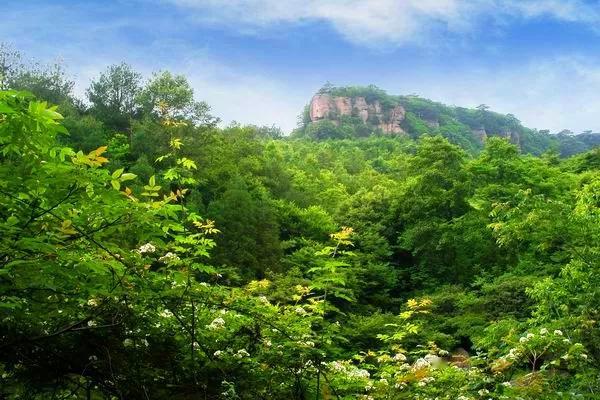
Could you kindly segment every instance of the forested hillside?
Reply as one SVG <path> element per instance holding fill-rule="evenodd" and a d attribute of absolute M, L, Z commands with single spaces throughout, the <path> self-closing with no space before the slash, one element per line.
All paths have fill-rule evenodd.
<path fill-rule="evenodd" d="M 484 103 L 475 109 L 460 107 L 452 107 L 414 95 L 404 96 L 393 96 L 374 86 L 362 87 L 336 87 L 327 83 L 313 98 L 304 111 L 299 128 L 294 132 L 294 136 L 318 139 L 345 138 L 355 138 L 388 134 L 404 136 L 417 139 L 424 135 L 440 135 L 472 154 L 478 153 L 483 148 L 486 137 L 493 136 L 506 138 L 523 152 L 536 155 L 549 151 L 556 151 L 562 156 L 568 156 L 589 150 L 600 145 L 600 134 L 589 131 L 576 135 L 566 129 L 556 134 L 550 134 L 548 130 L 537 130 L 524 127 L 513 114 L 504 115 L 491 111 Z"/>
<path fill-rule="evenodd" d="M 567 158 L 562 139 L 525 128 L 514 117 L 441 105 L 413 96 L 393 97 L 373 88 L 328 88 L 331 96 L 366 97 L 373 90 L 383 110 L 403 106 L 402 132 L 382 133 L 372 129 L 383 121 L 363 122 L 359 114 L 311 121 L 308 113 L 290 138 L 276 128 L 232 125 L 221 129 L 206 103 L 198 101 L 186 77 L 161 71 L 146 79 L 126 64 L 112 66 L 90 83 L 85 100 L 73 97 L 73 83 L 60 67 L 26 67 L 5 51 L 0 73 L 0 296 L 0 399 L 33 399 L 597 399 L 600 392 L 600 149 L 595 148 Z M 500 135 L 507 123 L 520 137 L 518 145 Z M 478 142 L 472 131 L 482 126 L 488 134 Z M 569 136 L 575 147 L 584 139 Z"/>

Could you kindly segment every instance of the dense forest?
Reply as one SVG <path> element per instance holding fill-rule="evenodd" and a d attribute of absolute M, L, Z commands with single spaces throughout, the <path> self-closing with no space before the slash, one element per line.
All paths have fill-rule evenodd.
<path fill-rule="evenodd" d="M 276 127 L 221 126 L 184 76 L 161 70 L 146 79 L 126 64 L 113 65 L 92 81 L 83 100 L 73 96 L 73 82 L 60 65 L 48 66 L 23 62 L 19 53 L 2 48 L 0 62 L 0 399 L 597 399 L 600 395 L 600 150 L 583 137 L 558 137 L 523 127 L 516 118 L 480 109 L 449 107 L 414 96 L 390 96 L 376 88 L 323 88 L 326 92 L 352 96 L 373 93 L 387 108 L 400 104 L 406 109 L 402 135 L 392 135 L 358 129 L 365 124 L 352 116 L 340 123 L 308 121 L 306 112 L 300 116 L 298 129 L 288 137 Z M 521 136 L 519 143 L 491 134 L 479 143 L 468 134 L 481 125 L 490 133 L 501 133 L 505 123 Z"/>

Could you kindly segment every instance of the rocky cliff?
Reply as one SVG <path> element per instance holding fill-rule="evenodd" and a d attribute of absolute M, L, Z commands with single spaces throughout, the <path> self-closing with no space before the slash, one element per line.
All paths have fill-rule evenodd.
<path fill-rule="evenodd" d="M 301 124 L 293 134 L 300 137 L 307 137 L 319 140 L 330 139 L 343 139 L 367 137 L 381 133 L 406 136 L 412 139 L 417 139 L 423 135 L 441 135 L 473 154 L 482 150 L 488 137 L 502 137 L 519 147 L 524 153 L 541 154 L 549 150 L 558 150 L 563 157 L 589 150 L 600 145 L 600 134 L 589 131 L 579 135 L 568 132 L 554 135 L 545 130 L 539 131 L 525 127 L 513 114 L 502 114 L 489 110 L 488 106 L 482 104 L 476 108 L 450 106 L 414 95 L 390 95 L 374 85 L 337 87 L 327 83 L 318 93 L 314 95 L 302 115 Z"/>
<path fill-rule="evenodd" d="M 354 97 L 333 96 L 324 92 L 323 94 L 316 94 L 311 100 L 309 107 L 310 122 L 315 122 L 326 119 L 330 120 L 337 124 L 341 116 L 354 116 L 358 117 L 365 123 L 381 130 L 382 132 L 390 134 L 403 134 L 404 130 L 402 129 L 401 124 L 405 117 L 406 111 L 401 105 L 397 105 L 388 109 L 384 109 L 378 99 L 369 103 L 365 98 L 360 96 Z"/>

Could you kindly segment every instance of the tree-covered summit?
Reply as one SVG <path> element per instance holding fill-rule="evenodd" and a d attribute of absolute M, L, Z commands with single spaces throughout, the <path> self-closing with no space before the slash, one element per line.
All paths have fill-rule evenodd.
<path fill-rule="evenodd" d="M 483 147 L 483 143 L 488 136 L 497 136 L 507 138 L 524 152 L 538 155 L 548 151 L 556 151 L 562 156 L 568 156 L 591 149 L 600 143 L 600 134 L 588 132 L 577 135 L 564 131 L 557 135 L 545 130 L 527 128 L 512 114 L 502 114 L 492 111 L 484 104 L 474 108 L 450 106 L 414 95 L 391 95 L 374 85 L 338 87 L 328 83 L 321 88 L 304 111 L 298 129 L 294 132 L 295 136 L 321 139 L 334 138 L 352 138 L 389 133 L 405 135 L 415 139 L 425 135 L 441 135 L 470 152 L 479 152 Z M 381 120 L 388 123 L 391 119 L 390 112 L 396 107 L 403 108 L 402 119 L 398 118 L 399 128 L 393 132 L 382 127 Z M 365 107 L 358 104 L 356 99 L 363 99 L 367 105 L 376 105 L 377 111 L 361 119 L 360 113 Z M 319 107 L 329 108 L 325 117 L 310 111 Z M 344 100 L 347 104 L 347 109 L 335 102 L 335 98 Z M 325 104 L 329 98 L 333 99 L 330 105 Z"/>

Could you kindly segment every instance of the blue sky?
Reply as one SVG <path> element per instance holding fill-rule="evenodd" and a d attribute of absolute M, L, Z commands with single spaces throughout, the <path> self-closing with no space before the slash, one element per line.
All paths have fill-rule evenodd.
<path fill-rule="evenodd" d="M 373 83 L 393 94 L 416 94 L 449 104 L 474 107 L 484 102 L 497 111 L 514 114 L 528 126 L 555 131 L 569 129 L 579 132 L 587 129 L 600 130 L 600 2 L 577 0 L 204 0 L 53 0 L 4 0 L 0 39 L 30 56 L 44 61 L 63 60 L 76 81 L 76 92 L 82 96 L 89 82 L 110 64 L 125 61 L 147 76 L 157 69 L 167 69 L 186 75 L 194 86 L 197 98 L 208 102 L 222 120 L 265 125 L 275 124 L 289 131 L 295 126 L 297 116 L 315 91 L 327 81 L 340 85 Z"/>

